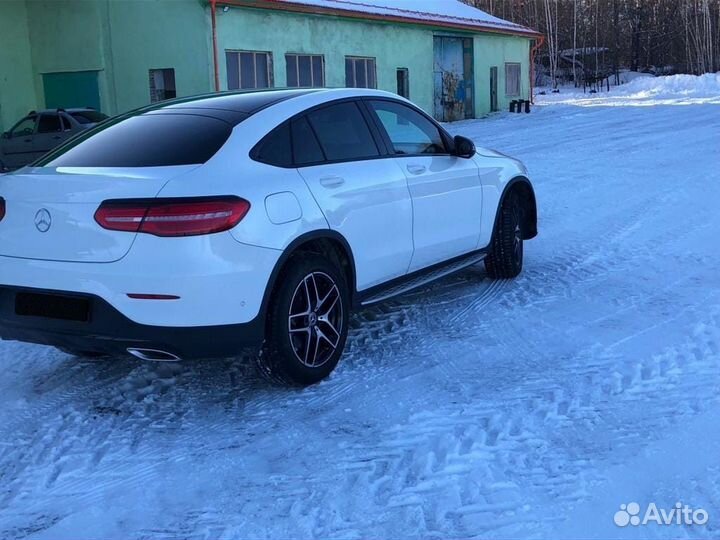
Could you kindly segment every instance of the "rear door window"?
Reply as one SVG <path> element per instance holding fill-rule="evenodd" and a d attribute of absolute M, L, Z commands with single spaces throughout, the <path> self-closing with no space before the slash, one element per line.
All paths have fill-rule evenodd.
<path fill-rule="evenodd" d="M 353 102 L 344 102 L 312 111 L 306 115 L 318 139 L 328 161 L 336 161 L 359 160 L 380 156 L 380 153 L 367 124 L 357 104 Z"/>
<path fill-rule="evenodd" d="M 56 133 L 62 131 L 62 127 L 59 115 L 57 114 L 42 114 L 39 121 L 38 126 L 38 133 Z"/>
<path fill-rule="evenodd" d="M 254 156 L 255 160 L 268 164 L 280 167 L 292 167 L 292 152 L 290 128 L 290 124 L 286 122 L 272 131 L 262 139 Z"/>
<path fill-rule="evenodd" d="M 213 117 L 199 115 L 162 113 L 158 114 L 148 114 L 126 118 L 96 130 L 90 131 L 87 136 L 75 141 L 53 153 L 38 163 L 42 166 L 57 167 L 145 167 L 202 164 L 209 160 L 223 145 L 230 135 L 232 127 L 229 123 Z"/>
<path fill-rule="evenodd" d="M 307 118 L 303 116 L 297 119 L 292 122 L 292 135 L 293 153 L 296 166 L 300 166 L 323 162 L 325 157 L 318 141 L 313 131 L 308 122 Z"/>

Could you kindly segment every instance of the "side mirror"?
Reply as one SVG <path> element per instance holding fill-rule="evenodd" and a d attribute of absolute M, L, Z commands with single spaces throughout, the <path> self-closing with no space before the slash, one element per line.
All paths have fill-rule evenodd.
<path fill-rule="evenodd" d="M 454 137 L 454 143 L 455 149 L 454 154 L 459 157 L 464 158 L 470 158 L 475 155 L 476 151 L 476 147 L 472 140 L 459 135 Z"/>

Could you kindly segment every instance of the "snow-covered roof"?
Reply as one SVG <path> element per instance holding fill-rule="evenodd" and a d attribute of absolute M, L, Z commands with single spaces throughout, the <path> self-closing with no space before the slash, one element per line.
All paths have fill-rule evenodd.
<path fill-rule="evenodd" d="M 410 22 L 472 30 L 516 34 L 539 35 L 536 31 L 491 15 L 457 0 L 266 0 L 267 5 L 280 8 L 292 9 L 296 8 L 324 13 L 334 13 L 339 15 L 360 16 L 367 18 L 387 19 L 402 22 Z"/>

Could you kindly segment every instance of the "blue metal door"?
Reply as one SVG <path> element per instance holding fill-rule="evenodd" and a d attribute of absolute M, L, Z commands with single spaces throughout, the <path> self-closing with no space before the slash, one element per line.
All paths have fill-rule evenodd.
<path fill-rule="evenodd" d="M 437 36 L 434 39 L 434 116 L 440 121 L 453 121 L 474 117 L 474 88 L 473 65 L 473 40 L 468 38 Z"/>

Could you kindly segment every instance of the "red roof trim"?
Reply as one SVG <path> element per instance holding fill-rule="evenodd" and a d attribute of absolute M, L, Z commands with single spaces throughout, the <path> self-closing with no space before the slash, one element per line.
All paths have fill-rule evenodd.
<path fill-rule="evenodd" d="M 518 28 L 506 28 L 488 23 L 484 24 L 475 22 L 468 18 L 452 17 L 460 22 L 426 19 L 419 17 L 424 12 L 405 10 L 400 10 L 404 15 L 390 15 L 355 11 L 345 8 L 332 8 L 307 4 L 283 2 L 278 0 L 217 0 L 218 5 L 261 8 L 301 13 L 306 13 L 322 15 L 332 15 L 340 17 L 389 22 L 394 22 L 475 32 L 479 32 L 518 36 L 536 39 L 542 35 L 538 32 L 530 29 Z M 361 5 L 360 1 L 355 3 Z"/>

